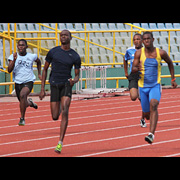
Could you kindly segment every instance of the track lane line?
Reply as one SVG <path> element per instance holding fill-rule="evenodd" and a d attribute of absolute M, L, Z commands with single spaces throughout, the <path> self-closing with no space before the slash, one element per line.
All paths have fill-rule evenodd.
<path fill-rule="evenodd" d="M 132 113 L 142 111 L 141 108 L 140 110 L 130 111 L 126 112 L 128 111 L 125 111 L 114 113 L 103 114 L 90 116 L 86 116 L 74 118 L 70 118 L 72 121 L 72 119 L 87 118 L 99 117 L 103 116 L 112 115 L 121 114 Z M 165 109 L 169 109 L 173 108 L 180 107 L 180 105 L 178 105 L 174 106 L 160 107 L 159 106 L 158 110 Z M 47 115 L 35 116 L 25 117 L 29 119 L 31 118 L 32 119 L 42 117 L 51 117 L 51 115 L 49 114 Z M 0 121 L 0 122 L 9 121 L 13 121 L 18 119 L 16 118 L 14 119 L 7 119 L 9 120 L 5 119 Z M 98 111 L 104 110 L 108 110 L 110 108 L 107 108 L 103 109 L 98 109 Z M 136 107 L 140 108 L 140 105 L 135 105 L 132 107 Z M 38 122 L 41 123 L 47 123 L 45 122 Z M 0 128 L 4 128 L 2 127 L 4 126 L 0 127 Z M 81 113 L 81 111 L 78 112 Z M 87 111 L 86 111 L 84 112 L 89 112 Z M 70 113 L 73 114 L 73 112 Z M 50 121 L 48 122 L 53 122 L 51 121 Z"/>
<path fill-rule="evenodd" d="M 173 157 L 180 156 L 180 153 L 175 153 L 177 154 L 172 154 L 164 156 L 161 157 Z"/>
<path fill-rule="evenodd" d="M 134 134 L 122 136 L 111 138 L 101 139 L 90 141 L 81 142 L 69 144 L 63 146 L 63 148 L 66 147 L 78 145 L 82 145 L 85 144 L 101 142 L 105 141 L 109 141 L 117 139 L 129 138 L 130 137 L 139 136 L 147 134 L 147 132 L 144 133 Z M 85 157 L 97 155 L 109 153 L 125 150 L 137 148 L 147 146 L 151 144 L 142 144 L 144 145 L 132 146 L 132 147 L 116 149 L 111 151 L 105 151 L 97 153 L 88 154 L 86 155 L 81 155 L 77 157 Z M 36 149 L 25 151 L 13 153 L 5 154 L 1 154 L 0 157 L 12 156 L 22 154 L 31 153 L 39 151 L 50 150 L 48 149 L 53 149 L 56 147 L 52 146 L 54 147 L 50 147 L 44 148 Z M 154 145 L 169 142 L 179 141 L 180 139 L 179 137 L 179 139 L 171 140 L 156 142 L 151 145 Z M 179 128 L 175 128 L 167 129 L 156 131 L 156 133 L 159 133 L 167 131 L 179 130 L 180 128 L 179 126 Z"/>
<path fill-rule="evenodd" d="M 133 127 L 140 126 L 139 124 L 131 124 L 133 125 L 124 126 L 114 127 L 112 128 L 100 129 L 88 131 L 85 131 L 77 133 L 66 134 L 67 137 L 70 136 L 85 134 L 99 132 L 111 130 L 122 129 L 129 128 Z M 55 138 L 59 137 L 59 135 L 57 136 L 51 136 L 42 138 L 30 139 L 18 141 L 8 142 L 4 143 L 0 143 L 0 146 L 5 145 L 7 145 L 21 143 L 33 141 L 37 141 L 47 139 Z M 176 119 L 172 119 L 158 122 L 161 123 L 159 124 L 169 122 L 174 121 L 172 122 L 179 121 L 180 119 L 180 118 Z M 54 128 L 40 129 L 39 131 L 46 130 L 59 129 L 59 127 Z M 38 132 L 37 131 L 37 130 L 34 130 L 33 132 Z M 147 123 L 148 126 L 151 123 Z M 80 126 L 78 125 L 79 124 L 75 125 L 76 126 Z M 83 125 L 85 124 L 81 124 L 79 125 Z M 74 126 L 70 126 L 70 127 L 74 127 Z M 32 131 L 28 131 L 31 133 Z M 147 135 L 147 132 L 146 133 Z"/>
<path fill-rule="evenodd" d="M 180 138 L 176 139 L 168 140 L 164 141 L 156 142 L 151 145 L 149 144 L 145 144 L 134 146 L 129 147 L 125 148 L 122 148 L 109 151 L 103 151 L 98 153 L 94 153 L 80 156 L 76 156 L 79 157 L 90 157 L 104 154 L 118 152 L 122 151 L 127 150 L 135 149 L 148 146 L 153 146 L 166 143 L 175 142 L 180 141 Z"/>
<path fill-rule="evenodd" d="M 108 100 L 111 101 L 112 101 L 112 99 Z M 174 98 L 178 98 L 176 97 L 178 96 L 174 97 Z M 166 98 L 166 99 L 170 99 L 168 98 L 170 97 Z M 97 102 L 99 101 L 95 101 L 93 102 Z M 104 98 L 103 101 L 104 103 Z M 130 103 L 132 102 L 127 102 Z M 178 112 L 173 112 L 176 113 Z M 168 112 L 167 114 L 169 114 Z M 159 115 L 161 115 L 160 113 Z M 112 104 L 112 103 L 111 102 L 111 104 Z M 160 103 L 160 105 L 161 105 L 161 104 Z M 52 122 L 52 121 L 51 120 L 51 122 Z M 54 148 L 54 147 L 53 146 L 53 148 Z"/>
<path fill-rule="evenodd" d="M 76 126 L 80 126 L 94 124 L 106 123 L 108 122 L 110 123 L 116 121 L 122 121 L 130 119 L 131 120 L 132 118 L 136 119 L 134 118 L 139 118 L 142 116 L 137 116 L 133 117 L 123 118 L 113 120 L 109 120 L 96 122 L 81 124 L 69 125 L 68 128 L 74 127 Z M 20 134 L 34 132 L 43 131 L 55 129 L 57 129 L 60 127 L 50 127 L 52 128 L 47 128 L 39 129 L 24 131 L 14 132 L 10 133 L 0 134 L 0 137 L 5 136 Z M 170 112 L 159 114 L 160 115 L 164 115 L 168 114 L 169 116 L 169 114 L 180 113 L 180 111 L 176 112 Z M 176 120 L 180 120 L 179 118 L 176 119 L 163 121 L 159 121 L 158 124 L 164 122 L 166 122 Z M 39 122 L 37 123 L 31 123 L 30 125 L 40 124 Z M 18 125 L 14 125 L 16 126 L 11 126 L 14 127 L 18 127 Z M 147 124 L 149 124 L 148 121 Z M 26 127 L 28 125 L 27 123 Z M 140 126 L 139 123 L 138 125 Z M 52 122 L 51 120 L 50 122 Z"/>

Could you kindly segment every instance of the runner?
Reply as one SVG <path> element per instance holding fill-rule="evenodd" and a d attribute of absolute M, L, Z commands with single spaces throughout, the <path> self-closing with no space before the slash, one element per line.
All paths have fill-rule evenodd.
<path fill-rule="evenodd" d="M 28 106 L 32 107 L 36 109 L 38 108 L 37 104 L 34 103 L 31 98 L 27 99 L 28 96 L 32 90 L 34 81 L 35 81 L 36 77 L 33 72 L 33 64 L 34 60 L 37 64 L 38 74 L 38 76 L 40 80 L 42 79 L 41 74 L 41 62 L 36 54 L 27 53 L 27 47 L 28 49 L 27 41 L 23 39 L 21 39 L 20 41 L 19 39 L 17 46 L 19 53 L 16 52 L 11 55 L 8 59 L 9 63 L 8 67 L 8 71 L 10 74 L 13 70 L 13 79 L 15 83 L 15 89 L 17 97 L 20 103 L 20 107 L 21 117 L 19 122 L 19 126 L 24 126 L 25 124 L 25 113 Z"/>
<path fill-rule="evenodd" d="M 52 118 L 54 120 L 58 120 L 62 110 L 62 117 L 60 129 L 60 140 L 54 152 L 61 153 L 64 138 L 68 124 L 68 122 L 69 108 L 71 103 L 72 89 L 73 85 L 79 81 L 79 73 L 81 65 L 81 61 L 80 57 L 74 50 L 70 48 L 71 34 L 68 30 L 63 30 L 60 35 L 60 40 L 62 45 L 54 48 L 49 51 L 46 57 L 46 63 L 45 61 L 44 69 L 42 75 L 42 80 L 41 91 L 39 97 L 42 100 L 45 96 L 45 83 L 47 76 L 47 71 L 51 63 L 52 67 L 52 68 L 49 80 L 51 88 L 51 104 L 50 102 Z M 72 80 L 71 71 L 74 64 L 75 68 L 75 76 L 74 80 Z"/>
<path fill-rule="evenodd" d="M 137 98 L 139 98 L 138 87 L 139 72 L 133 73 L 131 72 L 132 70 L 132 66 L 134 58 L 134 55 L 137 50 L 142 48 L 142 35 L 138 33 L 136 34 L 135 34 L 133 38 L 133 42 L 135 46 L 133 47 L 128 48 L 123 59 L 125 75 L 129 82 L 129 84 L 130 96 L 132 101 L 136 101 Z M 140 121 L 141 127 L 147 127 L 145 120 L 145 118 L 143 113 L 142 111 L 142 116 Z M 130 70 L 130 74 L 128 74 L 128 61 L 130 61 Z M 148 118 L 149 120 L 149 117 Z"/>
<path fill-rule="evenodd" d="M 139 89 L 141 101 L 141 105 L 144 113 L 145 113 L 145 116 L 150 114 L 150 131 L 149 135 L 145 137 L 145 141 L 146 141 L 151 144 L 153 141 L 158 119 L 158 107 L 161 97 L 161 60 L 164 59 L 164 60 L 168 65 L 171 76 L 171 83 L 173 88 L 177 88 L 177 84 L 175 81 L 176 79 L 174 75 L 174 67 L 172 61 L 168 55 L 166 51 L 156 48 L 153 44 L 154 40 L 153 35 L 151 32 L 144 32 L 143 37 L 143 43 L 145 47 L 140 50 L 136 51 L 132 69 L 132 72 L 136 72 L 140 71 L 140 78 L 138 82 Z"/>

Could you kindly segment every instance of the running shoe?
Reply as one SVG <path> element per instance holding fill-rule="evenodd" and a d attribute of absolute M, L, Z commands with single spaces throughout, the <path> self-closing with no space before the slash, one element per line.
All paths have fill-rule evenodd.
<path fill-rule="evenodd" d="M 144 119 L 141 119 L 140 121 L 141 127 L 145 128 L 146 127 L 147 127 L 146 123 Z"/>
<path fill-rule="evenodd" d="M 149 135 L 145 137 L 145 141 L 146 141 L 150 144 L 152 144 L 154 139 L 154 135 L 150 133 Z"/>
<path fill-rule="evenodd" d="M 20 118 L 20 120 L 18 124 L 20 126 L 25 126 L 25 122 L 24 118 Z"/>
<path fill-rule="evenodd" d="M 60 154 L 62 150 L 62 144 L 58 144 L 55 150 L 55 152 Z"/>
<path fill-rule="evenodd" d="M 36 103 L 35 104 L 31 98 L 28 99 L 30 103 L 31 101 L 32 105 L 29 107 L 33 107 L 34 109 L 38 109 L 38 107 Z"/>

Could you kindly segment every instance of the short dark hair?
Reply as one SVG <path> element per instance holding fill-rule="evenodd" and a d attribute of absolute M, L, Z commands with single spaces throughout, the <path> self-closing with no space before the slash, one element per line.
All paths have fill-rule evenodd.
<path fill-rule="evenodd" d="M 145 34 L 150 34 L 153 39 L 153 33 L 149 31 L 147 31 L 143 33 L 143 37 Z"/>
<path fill-rule="evenodd" d="M 17 42 L 19 43 L 21 41 L 25 42 L 25 43 L 27 47 L 27 41 L 25 39 L 21 39 Z"/>
<path fill-rule="evenodd" d="M 139 33 L 135 33 L 137 34 L 134 34 L 133 38 L 138 35 L 139 37 L 140 35 L 141 39 L 143 39 L 141 34 Z"/>

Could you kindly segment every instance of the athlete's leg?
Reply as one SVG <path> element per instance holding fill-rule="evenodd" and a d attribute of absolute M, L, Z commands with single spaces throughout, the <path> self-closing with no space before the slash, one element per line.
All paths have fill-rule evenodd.
<path fill-rule="evenodd" d="M 52 102 L 50 103 L 51 111 L 52 119 L 54 120 L 58 120 L 61 112 L 60 109 L 60 101 L 56 102 Z"/>
<path fill-rule="evenodd" d="M 60 137 L 59 142 L 55 150 L 56 151 L 54 152 L 61 153 L 61 151 L 63 146 L 63 142 L 66 131 L 68 125 L 68 121 L 69 109 L 71 103 L 72 89 L 72 88 L 69 83 L 66 83 L 65 85 L 61 87 L 60 97 L 62 98 L 60 99 L 61 105 L 60 103 L 61 108 L 62 118 L 60 128 Z"/>
<path fill-rule="evenodd" d="M 143 116 L 146 117 L 147 117 L 150 111 L 149 95 L 149 88 L 141 88 L 140 86 L 139 91 L 139 92 L 141 99 L 141 105 L 143 113 Z"/>
<path fill-rule="evenodd" d="M 157 127 L 158 117 L 158 107 L 161 97 L 161 87 L 159 83 L 158 85 L 157 85 L 151 89 L 150 93 L 149 93 L 150 109 L 150 131 L 153 135 L 155 133 L 156 125 Z"/>
<path fill-rule="evenodd" d="M 137 101 L 135 100 L 139 97 L 138 90 L 137 88 L 131 88 L 130 91 L 130 96 L 132 101 Z"/>
<path fill-rule="evenodd" d="M 145 119 L 150 120 L 150 112 L 142 112 L 142 115 L 143 119 L 147 118 Z"/>
<path fill-rule="evenodd" d="M 23 118 L 24 120 L 26 109 L 27 107 L 31 105 L 31 104 L 27 99 L 27 97 L 30 93 L 30 89 L 28 87 L 24 87 L 20 92 L 19 101 L 20 99 L 20 106 L 21 118 Z"/>
<path fill-rule="evenodd" d="M 138 85 L 139 74 L 137 72 L 136 74 L 132 73 L 131 73 L 128 78 L 129 82 L 130 96 L 130 97 L 132 101 L 136 101 L 137 97 L 141 102 L 139 94 Z M 140 121 L 141 127 L 146 127 L 145 119 L 146 115 L 145 117 L 143 112 L 142 111 L 142 116 Z"/>
<path fill-rule="evenodd" d="M 158 107 L 161 97 L 161 87 L 159 84 L 154 87 L 152 88 L 151 89 L 149 93 L 150 109 L 150 131 L 149 135 L 145 137 L 145 141 L 146 141 L 151 144 L 152 143 L 153 143 L 155 131 L 157 126 L 158 118 Z"/>
<path fill-rule="evenodd" d="M 50 85 L 51 91 L 50 105 L 52 118 L 54 120 L 58 120 L 61 112 L 60 101 L 61 101 L 60 96 L 60 89 L 58 85 Z"/>
<path fill-rule="evenodd" d="M 147 127 L 146 123 L 145 122 L 145 118 L 148 119 L 149 119 L 150 106 L 149 105 L 148 90 L 150 89 L 146 88 L 139 88 L 139 93 L 140 99 L 142 110 L 142 117 L 140 121 L 141 127 Z"/>
<path fill-rule="evenodd" d="M 27 99 L 27 97 L 30 93 L 33 87 L 33 82 L 26 82 L 28 83 L 20 84 L 15 83 L 15 89 L 17 97 L 20 103 L 19 105 L 21 114 L 21 116 L 19 124 L 20 126 L 24 126 L 25 124 L 25 120 L 24 120 L 26 109 L 28 106 L 35 107 L 33 108 L 37 109 L 37 105 L 34 103 L 33 103 L 32 99 Z"/>
<path fill-rule="evenodd" d="M 61 106 L 62 110 L 61 108 L 62 113 L 62 117 L 60 129 L 60 141 L 63 142 L 66 131 L 68 125 L 68 121 L 69 109 L 71 102 L 71 98 L 67 96 L 63 96 L 61 99 Z"/>
<path fill-rule="evenodd" d="M 132 101 L 134 101 L 138 98 L 139 98 L 138 88 L 138 84 L 139 74 L 137 73 L 131 73 L 128 78 L 129 82 L 129 86 L 128 86 L 130 90 L 130 96 Z"/>
<path fill-rule="evenodd" d="M 151 99 L 150 104 L 150 132 L 154 135 L 155 134 L 155 130 L 157 125 L 158 119 L 158 109 L 159 101 L 155 99 Z"/>

